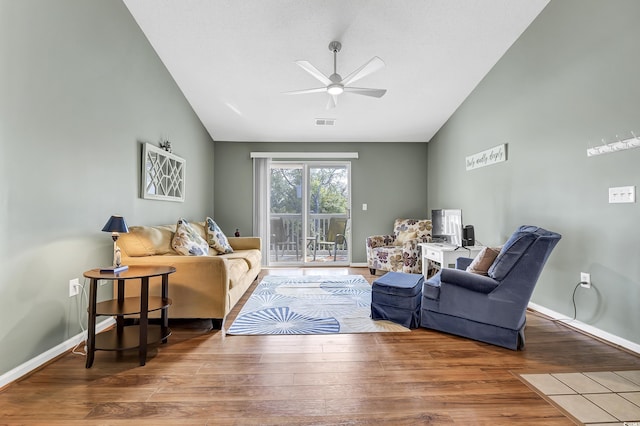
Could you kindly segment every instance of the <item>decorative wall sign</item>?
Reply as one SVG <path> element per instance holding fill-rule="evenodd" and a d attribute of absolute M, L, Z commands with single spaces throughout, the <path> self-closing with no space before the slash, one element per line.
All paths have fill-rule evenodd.
<path fill-rule="evenodd" d="M 506 161 L 507 159 L 507 144 L 502 144 L 484 151 L 466 157 L 466 169 L 467 171 L 487 166 Z"/>
<path fill-rule="evenodd" d="M 183 202 L 185 198 L 185 186 L 186 160 L 185 160 L 170 152 L 147 143 L 143 145 L 141 184 L 141 194 L 142 198 Z"/>

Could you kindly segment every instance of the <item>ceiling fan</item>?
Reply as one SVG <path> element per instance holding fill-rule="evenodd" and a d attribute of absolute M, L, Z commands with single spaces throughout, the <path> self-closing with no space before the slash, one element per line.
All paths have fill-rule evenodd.
<path fill-rule="evenodd" d="M 325 85 L 325 87 L 292 91 L 284 93 L 293 95 L 324 92 L 328 93 L 330 97 L 327 105 L 327 109 L 334 108 L 337 104 L 338 96 L 344 92 L 380 98 L 386 93 L 386 89 L 362 88 L 349 85 L 376 71 L 384 67 L 384 63 L 379 57 L 375 56 L 366 63 L 343 79 L 337 72 L 337 53 L 341 50 L 342 44 L 337 41 L 332 41 L 329 45 L 329 50 L 333 52 L 334 58 L 334 63 L 333 74 L 328 77 L 307 61 L 296 61 L 295 63 Z"/>

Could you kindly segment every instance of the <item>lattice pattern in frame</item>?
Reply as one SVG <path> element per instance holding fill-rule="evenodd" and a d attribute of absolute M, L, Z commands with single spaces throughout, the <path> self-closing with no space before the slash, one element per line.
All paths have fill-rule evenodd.
<path fill-rule="evenodd" d="M 160 148 L 147 143 L 143 145 L 141 190 L 142 198 L 183 202 L 185 198 L 185 186 L 186 160 Z"/>

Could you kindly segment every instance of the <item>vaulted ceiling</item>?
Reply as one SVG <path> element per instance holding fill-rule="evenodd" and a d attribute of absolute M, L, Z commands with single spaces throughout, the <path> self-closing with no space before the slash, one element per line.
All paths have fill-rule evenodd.
<path fill-rule="evenodd" d="M 123 0 L 126 5 L 214 140 L 226 141 L 343 142 L 351 141 L 428 142 L 547 4 L 549 0 Z M 376 55 L 383 60 L 385 67 L 357 81 L 355 86 L 388 89 L 382 98 L 345 93 L 339 95 L 336 108 L 327 109 L 328 93 L 287 95 L 283 92 L 324 86 L 294 62 L 305 59 L 327 76 L 333 74 L 333 55 L 328 46 L 332 40 L 340 41 L 343 47 L 337 55 L 337 72 L 345 77 Z M 334 126 L 316 126 L 317 118 L 335 119 Z"/>

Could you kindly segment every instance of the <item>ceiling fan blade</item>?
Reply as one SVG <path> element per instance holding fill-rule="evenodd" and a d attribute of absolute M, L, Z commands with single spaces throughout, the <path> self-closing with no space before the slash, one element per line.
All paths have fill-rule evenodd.
<path fill-rule="evenodd" d="M 379 98 L 385 94 L 387 90 L 385 89 L 362 88 L 350 87 L 345 87 L 343 91 L 362 95 L 369 96 Z"/>
<path fill-rule="evenodd" d="M 292 95 L 315 93 L 327 92 L 327 87 L 323 87 L 321 88 L 305 89 L 286 92 L 283 92 L 283 94 Z"/>
<path fill-rule="evenodd" d="M 326 109 L 331 109 L 336 107 L 337 106 L 338 96 L 336 95 L 330 95 L 329 98 L 329 100 L 327 104 Z"/>
<path fill-rule="evenodd" d="M 325 85 L 328 85 L 332 83 L 330 79 L 316 68 L 312 64 L 307 61 L 296 61 L 295 63 Z"/>
<path fill-rule="evenodd" d="M 353 72 L 343 79 L 341 83 L 345 86 L 358 80 L 384 67 L 385 63 L 379 57 L 375 56 L 370 60 L 362 66 Z"/>

